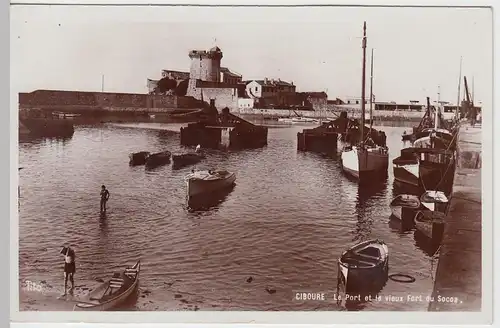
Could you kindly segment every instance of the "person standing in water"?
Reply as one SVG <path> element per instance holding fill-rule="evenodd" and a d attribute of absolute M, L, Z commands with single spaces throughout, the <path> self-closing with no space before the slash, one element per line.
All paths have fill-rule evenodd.
<path fill-rule="evenodd" d="M 107 213 L 106 212 L 106 204 L 109 199 L 110 195 L 109 191 L 106 189 L 105 185 L 102 185 L 102 186 L 100 194 L 101 198 L 100 205 L 100 210 L 101 214 Z"/>
<path fill-rule="evenodd" d="M 60 253 L 64 256 L 64 292 L 63 296 L 66 296 L 67 292 L 67 288 L 68 278 L 71 284 L 70 293 L 71 295 L 73 294 L 74 284 L 74 274 L 76 270 L 75 257 L 75 253 L 73 249 L 71 247 L 67 246 L 68 247 L 64 246 L 63 247 Z"/>

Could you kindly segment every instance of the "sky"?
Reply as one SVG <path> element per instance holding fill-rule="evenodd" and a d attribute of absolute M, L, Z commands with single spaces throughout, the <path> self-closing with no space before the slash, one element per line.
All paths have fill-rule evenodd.
<path fill-rule="evenodd" d="M 15 93 L 46 89 L 92 91 L 122 92 L 145 93 L 147 78 L 160 79 L 162 69 L 189 71 L 190 61 L 188 54 L 191 49 L 207 50 L 217 44 L 223 52 L 222 65 L 243 75 L 243 80 L 271 78 L 293 81 L 299 91 L 326 91 L 330 99 L 361 96 L 362 74 L 362 23 L 367 22 L 366 83 L 368 97 L 370 77 L 370 52 L 374 48 L 373 92 L 377 101 L 407 102 L 411 100 L 425 101 L 427 95 L 434 101 L 438 99 L 457 103 L 461 57 L 462 75 L 466 75 L 471 89 L 473 80 L 475 102 L 492 104 L 493 68 L 492 13 L 490 9 L 426 8 L 379 8 L 311 7 L 291 8 L 123 7 L 105 7 L 11 6 L 11 91 Z"/>

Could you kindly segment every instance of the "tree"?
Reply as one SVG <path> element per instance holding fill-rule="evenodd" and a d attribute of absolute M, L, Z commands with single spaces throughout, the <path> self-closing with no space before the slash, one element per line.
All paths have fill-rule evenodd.
<path fill-rule="evenodd" d="M 182 80 L 178 85 L 175 90 L 175 94 L 178 96 L 185 96 L 187 92 L 189 80 Z"/>
<path fill-rule="evenodd" d="M 164 94 L 170 90 L 172 90 L 176 88 L 177 86 L 177 82 L 174 80 L 167 77 L 164 77 L 158 81 L 157 88 L 156 86 L 155 92 L 160 94 Z"/>

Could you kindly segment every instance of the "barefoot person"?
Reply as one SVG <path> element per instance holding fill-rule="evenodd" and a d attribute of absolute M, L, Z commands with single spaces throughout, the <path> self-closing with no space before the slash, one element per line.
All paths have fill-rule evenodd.
<path fill-rule="evenodd" d="M 68 277 L 71 283 L 70 294 L 74 293 L 73 292 L 74 284 L 74 274 L 76 270 L 75 257 L 75 253 L 73 249 L 68 246 L 63 246 L 63 247 L 60 253 L 64 256 L 65 261 L 64 262 L 64 292 L 63 296 L 67 295 L 67 289 Z"/>
<path fill-rule="evenodd" d="M 106 204 L 109 199 L 110 195 L 109 191 L 106 189 L 105 185 L 102 185 L 102 186 L 100 194 L 101 198 L 100 205 L 100 210 L 101 214 L 107 213 L 106 212 Z"/>

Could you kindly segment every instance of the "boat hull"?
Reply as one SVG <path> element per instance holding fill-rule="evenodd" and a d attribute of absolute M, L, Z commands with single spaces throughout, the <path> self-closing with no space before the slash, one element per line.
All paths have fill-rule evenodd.
<path fill-rule="evenodd" d="M 197 197 L 228 188 L 234 184 L 236 179 L 236 174 L 232 173 L 224 179 L 210 180 L 193 180 L 191 179 L 187 180 L 187 196 L 190 198 Z"/>
<path fill-rule="evenodd" d="M 424 236 L 434 241 L 440 240 L 442 236 L 444 229 L 444 225 L 445 223 L 442 216 L 437 216 L 438 213 L 434 213 L 431 211 L 424 212 L 418 212 L 415 217 L 415 228 Z"/>
<path fill-rule="evenodd" d="M 146 159 L 145 165 L 146 169 L 150 169 L 165 165 L 170 163 L 171 161 L 171 153 L 167 151 L 167 152 L 153 154 L 149 155 Z"/>
<path fill-rule="evenodd" d="M 413 164 L 395 164 L 394 162 L 393 167 L 394 179 L 398 181 L 415 187 L 419 187 L 419 163 Z"/>
<path fill-rule="evenodd" d="M 345 173 L 359 180 L 369 179 L 371 177 L 379 177 L 387 175 L 388 161 L 388 156 L 387 152 L 382 151 L 381 148 L 367 149 L 361 149 L 354 147 L 350 150 L 344 150 L 341 155 L 342 164 L 342 168 Z"/>
<path fill-rule="evenodd" d="M 137 270 L 137 273 L 133 282 L 124 292 L 111 299 L 105 301 L 101 303 L 97 302 L 96 304 L 84 303 L 79 303 L 75 304 L 74 309 L 76 311 L 106 311 L 115 308 L 123 303 L 135 292 L 136 292 L 139 285 L 140 267 L 140 260 L 131 268 Z"/>

